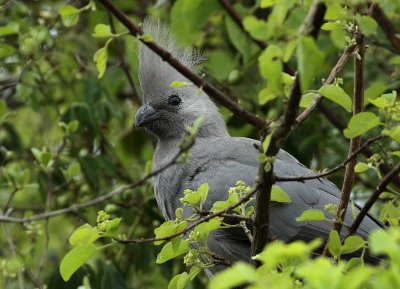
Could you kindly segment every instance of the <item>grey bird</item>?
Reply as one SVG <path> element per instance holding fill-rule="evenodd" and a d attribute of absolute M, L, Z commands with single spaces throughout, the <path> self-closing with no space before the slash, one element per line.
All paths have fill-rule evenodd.
<path fill-rule="evenodd" d="M 186 127 L 191 126 L 198 117 L 204 118 L 194 144 L 191 149 L 189 162 L 172 165 L 153 179 L 156 201 L 166 220 L 175 219 L 175 210 L 182 206 L 180 199 L 185 189 L 195 190 L 203 183 L 209 183 L 209 194 L 203 209 L 209 210 L 214 202 L 227 199 L 229 187 L 234 187 L 238 179 L 250 186 L 254 186 L 258 175 L 258 150 L 254 147 L 259 141 L 242 137 L 231 137 L 217 107 L 206 94 L 193 85 L 176 88 L 170 87 L 173 81 L 190 82 L 184 76 L 144 45 L 140 45 L 139 56 L 139 77 L 143 98 L 143 104 L 136 113 L 135 122 L 136 127 L 143 127 L 151 134 L 157 138 L 157 145 L 153 158 L 153 169 L 157 170 L 170 161 L 178 152 Z M 292 203 L 272 203 L 270 231 L 272 237 L 287 242 L 298 240 L 309 241 L 318 237 L 328 239 L 331 223 L 314 221 L 298 222 L 294 220 L 305 210 L 313 208 L 323 210 L 326 204 L 338 204 L 340 191 L 336 186 L 324 178 L 320 178 L 301 182 L 281 182 L 277 184 L 291 197 Z M 207 245 L 209 249 L 231 262 L 240 260 L 249 262 L 251 257 L 249 240 L 241 228 L 235 229 L 219 229 L 210 234 Z M 143 25 L 144 32 L 152 35 L 154 40 L 189 68 L 194 69 L 202 58 L 194 50 L 180 46 L 165 26 L 158 21 L 146 19 Z M 313 175 L 314 173 L 285 151 L 281 150 L 277 155 L 274 167 L 274 173 L 279 176 L 292 176 Z M 357 233 L 366 239 L 371 230 L 380 226 L 379 222 L 368 215 L 362 223 Z M 351 224 L 353 217 L 349 206 L 345 219 L 345 223 Z M 342 237 L 347 233 L 347 228 L 342 228 Z"/>

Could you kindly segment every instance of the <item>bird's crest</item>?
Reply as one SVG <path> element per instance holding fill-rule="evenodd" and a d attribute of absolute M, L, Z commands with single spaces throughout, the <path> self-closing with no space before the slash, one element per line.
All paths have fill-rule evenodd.
<path fill-rule="evenodd" d="M 144 102 L 150 101 L 154 98 L 162 96 L 165 92 L 166 88 L 174 81 L 189 81 L 175 69 L 156 54 L 144 44 L 140 42 L 139 55 L 140 68 L 139 72 L 140 84 L 143 92 Z M 171 53 L 173 57 L 177 59 L 186 66 L 191 69 L 194 70 L 199 63 L 203 60 L 200 53 L 193 48 L 180 45 L 172 34 L 167 26 L 158 19 L 146 18 L 143 23 L 142 29 L 144 33 L 152 36 L 152 40 L 166 50 Z"/>

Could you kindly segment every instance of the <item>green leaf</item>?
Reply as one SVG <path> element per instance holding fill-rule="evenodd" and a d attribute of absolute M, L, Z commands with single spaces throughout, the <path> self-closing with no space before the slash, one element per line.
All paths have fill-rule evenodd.
<path fill-rule="evenodd" d="M 320 88 L 318 92 L 324 97 L 334 102 L 343 107 L 346 111 L 351 112 L 352 110 L 352 102 L 350 97 L 341 87 L 334 85 L 325 85 Z"/>
<path fill-rule="evenodd" d="M 120 223 L 123 220 L 120 218 L 114 218 L 107 223 L 106 228 L 106 232 L 109 236 L 114 237 L 118 234 L 117 233 Z"/>
<path fill-rule="evenodd" d="M 222 219 L 220 218 L 214 218 L 209 221 L 205 222 L 204 222 L 198 225 L 194 230 L 194 232 L 198 234 L 198 238 L 201 240 L 207 241 L 209 233 L 214 230 L 219 229 L 221 226 Z"/>
<path fill-rule="evenodd" d="M 311 105 L 314 100 L 318 95 L 318 93 L 313 92 L 309 92 L 302 95 L 301 98 L 299 106 L 302 108 L 306 108 Z"/>
<path fill-rule="evenodd" d="M 357 15 L 356 19 L 358 24 L 360 28 L 362 33 L 366 36 L 370 36 L 371 35 L 376 34 L 377 28 L 377 23 L 374 19 L 369 16 L 361 15 Z"/>
<path fill-rule="evenodd" d="M 261 8 L 266 9 L 264 8 L 268 8 L 277 4 L 277 2 L 278 4 L 280 0 L 261 0 L 260 7 Z"/>
<path fill-rule="evenodd" d="M 185 288 L 185 287 L 189 281 L 189 275 L 187 272 L 183 272 L 183 273 L 177 275 L 173 277 L 169 283 L 168 288 L 169 289 L 181 289 Z"/>
<path fill-rule="evenodd" d="M 372 82 L 364 92 L 364 103 L 365 105 L 369 103 L 385 92 L 387 89 L 388 88 L 386 84 L 381 81 L 374 81 L 376 82 Z"/>
<path fill-rule="evenodd" d="M 113 36 L 113 34 L 109 25 L 103 24 L 97 24 L 94 29 L 94 33 L 91 35 L 95 38 L 108 38 Z"/>
<path fill-rule="evenodd" d="M 399 248 L 400 238 L 400 230 L 397 228 L 390 228 L 386 230 L 382 229 L 378 229 L 372 232 L 369 237 L 369 246 L 370 250 L 373 254 L 378 255 L 384 254 L 390 256 L 391 260 L 396 262 L 400 266 L 400 252 Z"/>
<path fill-rule="evenodd" d="M 17 50 L 12 46 L 8 44 L 2 43 L 0 43 L 0 58 L 3 58 L 8 57 L 14 55 L 15 55 Z"/>
<path fill-rule="evenodd" d="M 149 34 L 145 33 L 146 34 L 143 34 L 138 37 L 140 39 L 144 41 L 142 42 L 152 42 L 153 40 L 153 36 Z"/>
<path fill-rule="evenodd" d="M 96 63 L 96 67 L 98 71 L 98 78 L 100 78 L 104 75 L 106 68 L 108 56 L 108 52 L 107 51 L 108 45 L 111 41 L 112 39 L 110 38 L 106 43 L 104 47 L 101 48 L 96 51 L 93 57 L 94 62 Z"/>
<path fill-rule="evenodd" d="M 390 137 L 398 143 L 400 143 L 400 126 L 396 126 L 388 130 L 389 129 L 384 129 L 382 132 L 382 134 L 390 136 Z"/>
<path fill-rule="evenodd" d="M 251 16 L 246 16 L 243 20 L 243 25 L 245 30 L 249 32 L 252 37 L 258 40 L 267 40 L 270 36 L 269 29 L 267 24 L 268 23 L 264 21 L 255 17 L 256 16 L 249 15 Z"/>
<path fill-rule="evenodd" d="M 353 257 L 355 258 L 351 258 L 346 265 L 346 271 L 348 271 L 354 268 L 359 267 L 363 265 L 364 265 L 364 261 L 363 258 L 357 257 Z"/>
<path fill-rule="evenodd" d="M 9 23 L 3 26 L 0 26 L 0 37 L 2 37 L 10 35 L 18 34 L 19 30 L 19 24 L 16 22 L 9 22 Z"/>
<path fill-rule="evenodd" d="M 343 245 L 341 249 L 341 253 L 344 254 L 349 254 L 357 251 L 365 246 L 366 242 L 359 236 L 353 235 L 355 236 L 350 236 L 346 238 Z"/>
<path fill-rule="evenodd" d="M 258 60 L 259 60 L 259 68 L 262 76 L 266 79 L 268 83 L 268 87 L 272 93 L 278 94 L 282 94 L 283 90 L 282 75 L 282 67 L 283 69 L 282 60 L 282 51 L 278 46 L 274 45 L 269 45 L 263 52 L 260 56 Z"/>
<path fill-rule="evenodd" d="M 268 86 L 268 87 L 263 89 L 259 92 L 258 99 L 260 105 L 263 105 L 274 99 L 278 97 L 278 94 L 275 92 Z"/>
<path fill-rule="evenodd" d="M 357 173 L 361 173 L 369 169 L 370 168 L 367 163 L 361 162 L 359 162 L 355 165 L 354 170 Z"/>
<path fill-rule="evenodd" d="M 63 24 L 68 27 L 74 26 L 78 21 L 79 19 L 80 9 L 77 9 L 76 7 L 69 5 L 64 5 L 66 6 L 62 6 L 59 10 L 59 13 L 61 17 L 62 21 Z"/>
<path fill-rule="evenodd" d="M 296 219 L 297 222 L 306 221 L 324 221 L 328 220 L 325 216 L 324 212 L 320 210 L 316 209 L 310 209 L 306 210 L 298 217 Z"/>
<path fill-rule="evenodd" d="M 179 88 L 193 85 L 194 84 L 190 82 L 178 81 L 173 81 L 172 83 L 171 81 L 170 87 L 175 88 Z"/>
<path fill-rule="evenodd" d="M 84 224 L 76 229 L 72 234 L 69 239 L 69 243 L 74 246 L 93 243 L 98 239 L 99 239 L 100 235 L 99 230 L 95 228 L 88 224 Z"/>
<path fill-rule="evenodd" d="M 300 39 L 299 43 L 297 47 L 298 68 L 300 76 L 301 91 L 304 92 L 309 89 L 312 85 L 315 77 L 320 70 L 323 63 L 324 57 L 324 53 L 316 46 L 313 38 L 308 36 Z"/>
<path fill-rule="evenodd" d="M 254 282 L 258 278 L 254 267 L 249 264 L 241 262 L 237 262 L 231 267 L 223 271 L 218 273 L 210 280 L 208 289 L 226 289 L 236 287 L 241 284 Z"/>
<path fill-rule="evenodd" d="M 186 43 L 194 43 L 202 39 L 203 29 L 204 27 L 212 16 L 221 10 L 221 6 L 218 1 L 209 1 L 205 4 L 204 0 L 176 0 L 172 8 L 170 16 L 171 22 L 171 29 L 179 39 Z"/>
<path fill-rule="evenodd" d="M 343 132 L 345 137 L 349 139 L 359 136 L 371 129 L 376 127 L 380 125 L 380 120 L 378 116 L 371 112 L 362 112 L 352 116 L 352 117 L 349 122 L 347 127 Z"/>
<path fill-rule="evenodd" d="M 283 191 L 283 189 L 276 185 L 273 185 L 271 191 L 271 201 L 283 203 L 290 203 L 291 201 L 291 200 L 290 196 Z"/>
<path fill-rule="evenodd" d="M 7 104 L 5 100 L 4 99 L 0 99 L 0 120 L 4 119 L 7 114 Z"/>
<path fill-rule="evenodd" d="M 186 241 L 182 240 L 182 238 L 180 237 L 176 237 L 175 239 L 179 240 L 178 246 L 175 248 L 173 248 L 172 242 L 167 242 L 169 243 L 165 244 L 160 253 L 158 254 L 156 262 L 158 264 L 164 263 L 165 262 L 176 257 L 185 253 L 190 249 Z"/>
<path fill-rule="evenodd" d="M 339 30 L 343 28 L 343 26 L 340 22 L 334 21 L 336 22 L 328 22 L 324 23 L 321 27 L 322 30 L 331 31 L 335 30 Z"/>
<path fill-rule="evenodd" d="M 208 183 L 204 183 L 202 184 L 201 184 L 197 190 L 197 191 L 200 195 L 201 197 L 200 202 L 203 203 L 206 201 L 208 194 L 209 190 L 209 186 Z"/>
<path fill-rule="evenodd" d="M 328 246 L 329 251 L 332 256 L 338 257 L 340 256 L 341 248 L 341 243 L 339 235 L 337 231 L 335 230 L 331 230 L 329 235 Z"/>
<path fill-rule="evenodd" d="M 80 245 L 74 248 L 65 255 L 60 264 L 60 273 L 64 281 L 68 281 L 74 272 L 75 272 L 91 257 L 100 249 L 96 247 L 91 243 L 86 244 Z"/>
<path fill-rule="evenodd" d="M 176 233 L 180 232 L 185 229 L 187 225 L 187 221 L 182 221 L 178 223 L 174 222 L 176 221 L 169 220 L 160 225 L 159 227 L 154 230 L 155 236 L 155 238 L 162 238 L 167 237 Z M 155 245 L 159 245 L 163 243 L 165 241 L 158 241 L 154 242 Z"/>

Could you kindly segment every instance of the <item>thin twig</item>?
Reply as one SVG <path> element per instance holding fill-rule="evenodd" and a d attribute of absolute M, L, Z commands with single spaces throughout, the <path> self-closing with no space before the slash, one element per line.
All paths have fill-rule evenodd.
<path fill-rule="evenodd" d="M 363 73 L 364 67 L 363 63 L 364 61 L 364 52 L 365 48 L 364 43 L 364 37 L 356 26 L 355 35 L 356 45 L 357 45 L 354 57 L 354 82 L 353 105 L 353 116 L 363 111 L 364 93 L 364 83 L 363 79 L 364 71 Z M 338 206 L 336 212 L 336 216 L 331 228 L 331 230 L 335 230 L 340 234 L 341 229 L 348 205 L 355 178 L 355 173 L 354 168 L 357 161 L 356 156 L 347 163 Z M 353 155 L 360 147 L 361 135 L 350 139 L 349 152 L 349 156 Z M 329 255 L 328 244 L 326 244 L 324 250 L 323 255 L 327 256 Z"/>
<path fill-rule="evenodd" d="M 361 146 L 355 151 L 345 160 L 341 163 L 330 169 L 319 174 L 310 175 L 306 175 L 294 177 L 289 176 L 285 177 L 275 176 L 275 181 L 277 182 L 281 182 L 285 181 L 287 182 L 294 181 L 301 182 L 307 180 L 316 179 L 324 177 L 332 174 L 345 167 L 347 163 L 348 163 L 359 154 L 364 150 L 364 148 L 368 146 L 376 141 L 386 137 L 388 136 L 380 135 L 373 138 L 369 139 Z"/>
<path fill-rule="evenodd" d="M 351 57 L 353 52 L 355 48 L 355 45 L 351 45 L 347 47 L 346 47 L 345 51 L 344 51 L 336 64 L 331 71 L 328 77 L 324 83 L 324 85 L 326 85 L 334 83 L 335 79 L 341 71 L 345 65 Z M 322 97 L 319 93 L 316 98 L 313 101 L 296 119 L 295 128 L 299 127 L 302 123 L 304 123 L 319 104 L 322 100 Z"/>
<path fill-rule="evenodd" d="M 184 229 L 179 232 L 173 234 L 165 237 L 159 238 L 145 238 L 125 240 L 116 240 L 119 242 L 125 244 L 133 244 L 150 243 L 158 241 L 167 241 L 172 239 L 176 237 L 184 235 L 193 229 L 200 224 L 208 221 L 214 218 L 227 214 L 234 209 L 244 203 L 248 201 L 258 190 L 258 185 L 253 190 L 238 201 L 237 203 L 233 204 L 228 207 L 216 212 L 210 214 L 192 223 Z"/>
<path fill-rule="evenodd" d="M 37 221 L 54 217 L 71 212 L 75 212 L 80 209 L 92 206 L 105 201 L 128 190 L 135 188 L 144 184 L 151 178 L 159 174 L 177 162 L 180 156 L 184 150 L 182 149 L 166 164 L 159 169 L 152 172 L 148 174 L 144 177 L 134 183 L 122 186 L 106 194 L 104 194 L 96 198 L 80 204 L 76 204 L 66 208 L 35 215 L 28 217 L 21 218 L 11 217 L 4 215 L 0 215 L 0 223 L 4 222 L 15 223 L 23 223 Z"/>
<path fill-rule="evenodd" d="M 130 86 L 132 93 L 132 97 L 133 101 L 137 104 L 141 104 L 138 93 L 135 86 L 132 75 L 131 74 L 129 69 L 129 65 L 126 62 L 124 57 L 124 53 L 121 41 L 118 37 L 114 38 L 114 39 L 117 55 L 119 59 L 120 63 L 120 66 L 124 72 Z M 111 31 L 114 34 L 116 34 L 116 31 L 113 19 L 111 14 L 107 9 L 108 20 L 110 25 Z"/>
<path fill-rule="evenodd" d="M 153 41 L 145 41 L 140 37 L 144 32 L 136 26 L 123 11 L 116 6 L 109 0 L 97 0 L 100 2 L 128 29 L 131 34 L 139 39 L 142 43 L 148 47 L 173 67 L 184 76 L 187 78 L 211 97 L 237 115 L 243 118 L 250 124 L 259 128 L 263 127 L 266 123 L 265 121 L 245 109 L 237 103 L 229 98 L 214 86 L 204 81 L 203 77 L 199 76 L 184 65 L 169 52 Z"/>
<path fill-rule="evenodd" d="M 368 212 L 372 207 L 374 203 L 378 200 L 379 196 L 383 193 L 394 177 L 398 176 L 398 175 L 400 171 L 400 164 L 397 164 L 388 174 L 384 176 L 384 177 L 377 186 L 375 190 L 371 195 L 363 207 L 360 211 L 355 220 L 348 230 L 348 235 L 354 234 L 357 230 L 364 218 L 368 213 Z"/>
<path fill-rule="evenodd" d="M 61 144 L 57 150 L 53 158 L 53 163 L 50 170 L 48 174 L 47 191 L 45 208 L 44 213 L 49 212 L 54 191 L 53 184 L 53 180 L 56 169 L 60 158 L 62 153 L 66 147 L 67 143 L 67 138 L 68 137 L 64 136 Z M 36 279 L 40 280 L 40 275 L 47 258 L 48 254 L 48 250 L 50 238 L 49 229 L 49 219 L 46 217 L 44 225 L 44 245 L 43 253 L 41 259 L 39 263 L 38 270 L 36 275 Z"/>

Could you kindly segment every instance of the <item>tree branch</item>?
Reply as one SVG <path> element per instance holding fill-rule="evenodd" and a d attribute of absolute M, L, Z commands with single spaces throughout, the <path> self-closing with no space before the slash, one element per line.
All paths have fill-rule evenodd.
<path fill-rule="evenodd" d="M 324 85 L 330 84 L 334 83 L 335 79 L 341 71 L 345 65 L 351 57 L 353 52 L 355 48 L 355 44 L 350 46 L 346 47 L 345 51 L 342 54 L 338 61 L 334 67 L 331 71 L 328 77 L 324 83 Z M 311 114 L 315 109 L 321 102 L 323 98 L 319 93 L 318 95 L 308 107 L 296 118 L 296 122 L 295 124 L 296 128 L 306 121 Z"/>
<path fill-rule="evenodd" d="M 373 205 L 378 199 L 381 194 L 386 188 L 390 183 L 394 177 L 398 176 L 398 175 L 400 171 L 400 164 L 397 164 L 380 182 L 377 186 L 375 191 L 372 194 L 363 207 L 360 211 L 355 220 L 348 230 L 348 236 L 354 234 L 357 230 L 364 218 L 372 207 Z"/>
<path fill-rule="evenodd" d="M 129 65 L 126 62 L 124 56 L 123 48 L 120 40 L 117 36 L 114 40 L 117 54 L 120 61 L 120 66 L 124 72 L 125 75 L 127 79 L 132 92 L 133 99 L 136 104 L 140 104 L 139 94 L 138 93 L 135 86 L 132 75 L 131 74 L 129 69 Z M 116 34 L 116 31 L 113 19 L 111 13 L 107 10 L 107 14 L 112 34 Z"/>
<path fill-rule="evenodd" d="M 34 215 L 30 217 L 18 218 L 5 215 L 0 215 L 0 223 L 24 223 L 42 220 L 54 217 L 68 213 L 75 212 L 80 209 L 92 206 L 105 201 L 128 190 L 135 188 L 144 184 L 148 180 L 164 171 L 166 169 L 175 164 L 178 160 L 181 154 L 189 148 L 182 148 L 170 161 L 159 169 L 152 172 L 148 174 L 144 177 L 134 183 L 122 186 L 106 194 L 100 196 L 96 198 L 80 204 L 76 204 L 66 208 L 53 211 L 46 212 L 41 214 Z"/>
<path fill-rule="evenodd" d="M 166 50 L 153 41 L 147 42 L 139 37 L 144 33 L 128 18 L 129 17 L 109 0 L 97 0 L 100 2 L 128 29 L 131 34 L 139 39 L 142 43 L 148 47 L 173 67 L 184 76 L 194 83 L 198 87 L 203 89 L 208 95 L 237 115 L 241 117 L 252 125 L 259 128 L 263 127 L 266 123 L 264 120 L 249 112 L 237 103 L 222 93 L 222 92 L 212 85 L 204 81 L 202 77 L 193 72 L 174 57 Z"/>
<path fill-rule="evenodd" d="M 270 208 L 271 190 L 274 183 L 273 166 L 273 160 L 284 142 L 290 134 L 293 128 L 299 108 L 299 104 L 301 97 L 301 91 L 300 87 L 299 74 L 296 74 L 290 95 L 289 96 L 284 113 L 276 127 L 265 127 L 261 132 L 261 143 L 263 144 L 267 136 L 272 135 L 265 155 L 267 160 L 260 163 L 258 184 L 259 188 L 256 195 L 256 202 L 253 232 L 253 243 L 251 249 L 252 256 L 256 255 L 262 251 L 269 240 Z M 314 1 L 308 13 L 304 24 L 300 27 L 300 31 L 305 31 L 316 38 L 324 17 L 326 8 L 324 3 L 320 1 Z M 265 153 L 261 144 L 260 148 L 261 153 Z M 270 168 L 266 170 L 265 165 L 269 163 Z M 254 261 L 256 266 L 260 265 L 258 262 Z"/>
<path fill-rule="evenodd" d="M 389 41 L 395 49 L 397 53 L 400 53 L 400 39 L 395 35 L 399 33 L 397 32 L 395 27 L 391 22 L 384 12 L 379 6 L 377 3 L 372 3 L 370 7 L 370 9 L 369 14 L 375 19 L 378 24 L 382 29 Z"/>
<path fill-rule="evenodd" d="M 275 176 L 275 181 L 278 182 L 284 182 L 282 181 L 288 182 L 292 181 L 301 182 L 308 180 L 321 178 L 332 174 L 336 172 L 344 167 L 359 154 L 364 150 L 364 148 L 376 141 L 386 137 L 387 136 L 380 135 L 375 137 L 368 140 L 348 157 L 348 158 L 338 165 L 331 169 L 319 174 L 310 175 L 306 175 L 294 177 L 289 176 L 285 177 Z"/>
<path fill-rule="evenodd" d="M 363 111 L 364 94 L 363 68 L 365 46 L 364 45 L 364 37 L 356 25 L 355 35 L 356 45 L 356 51 L 354 57 L 354 82 L 353 105 L 353 116 Z M 344 217 L 346 213 L 355 178 L 355 173 L 354 168 L 357 161 L 355 156 L 346 165 L 345 175 L 340 196 L 339 204 L 336 212 L 336 216 L 331 228 L 331 230 L 336 230 L 340 234 Z M 360 147 L 361 136 L 350 139 L 349 156 L 353 155 Z M 323 254 L 325 256 L 329 255 L 328 244 L 326 244 Z"/>
<path fill-rule="evenodd" d="M 208 221 L 212 219 L 217 217 L 221 217 L 227 214 L 234 209 L 244 203 L 248 201 L 258 190 L 258 186 L 256 186 L 250 193 L 246 195 L 236 203 L 231 205 L 228 207 L 219 211 L 210 214 L 203 218 L 201 218 L 195 222 L 191 223 L 191 224 L 181 231 L 171 235 L 165 237 L 159 238 L 145 238 L 126 240 L 116 240 L 123 244 L 130 244 L 135 243 L 133 244 L 149 243 L 157 241 L 167 241 L 172 239 L 176 237 L 184 235 L 193 229 L 200 224 Z"/>

